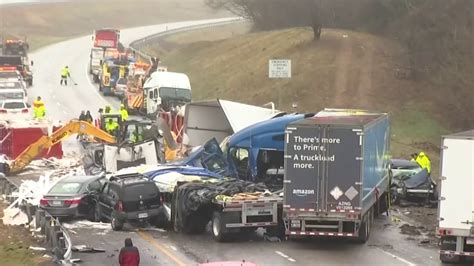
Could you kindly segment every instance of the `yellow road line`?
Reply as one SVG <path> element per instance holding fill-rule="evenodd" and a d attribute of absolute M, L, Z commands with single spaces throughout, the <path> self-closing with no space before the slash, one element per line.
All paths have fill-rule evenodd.
<path fill-rule="evenodd" d="M 185 266 L 188 265 L 173 254 L 167 250 L 164 246 L 160 244 L 151 236 L 147 233 L 142 231 L 138 231 L 138 235 L 153 245 L 156 249 L 164 254 L 179 266 Z"/>

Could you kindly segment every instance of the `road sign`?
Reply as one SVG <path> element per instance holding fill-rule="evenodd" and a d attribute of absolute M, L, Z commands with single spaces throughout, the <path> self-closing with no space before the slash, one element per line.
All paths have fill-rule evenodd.
<path fill-rule="evenodd" d="M 291 78 L 291 60 L 279 59 L 277 60 L 269 60 L 269 78 Z"/>

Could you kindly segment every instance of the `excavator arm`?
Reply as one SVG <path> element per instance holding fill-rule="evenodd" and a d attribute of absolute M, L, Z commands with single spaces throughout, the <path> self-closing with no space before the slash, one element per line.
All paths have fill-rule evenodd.
<path fill-rule="evenodd" d="M 23 169 L 33 160 L 44 150 L 49 148 L 71 135 L 76 134 L 84 134 L 91 135 L 104 141 L 110 143 L 116 143 L 115 137 L 96 127 L 86 122 L 77 120 L 71 120 L 70 122 L 58 130 L 54 132 L 51 136 L 43 136 L 38 140 L 23 151 L 15 160 L 10 166 L 10 173 L 17 173 Z"/>

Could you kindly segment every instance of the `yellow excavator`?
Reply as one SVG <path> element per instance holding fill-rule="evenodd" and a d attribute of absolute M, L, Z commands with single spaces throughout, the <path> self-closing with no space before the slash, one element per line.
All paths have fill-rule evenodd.
<path fill-rule="evenodd" d="M 11 165 L 3 166 L 5 174 L 16 174 L 22 170 L 44 150 L 49 148 L 66 138 L 74 134 L 83 134 L 92 136 L 105 142 L 113 144 L 117 142 L 115 137 L 87 122 L 76 120 L 71 120 L 71 121 L 55 132 L 50 136 L 43 136 L 38 140 L 22 152 L 14 161 Z"/>

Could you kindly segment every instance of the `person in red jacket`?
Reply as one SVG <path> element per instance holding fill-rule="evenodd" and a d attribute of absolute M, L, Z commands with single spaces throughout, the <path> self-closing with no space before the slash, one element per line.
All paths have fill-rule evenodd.
<path fill-rule="evenodd" d="M 126 238 L 124 242 L 125 242 L 125 246 L 120 250 L 119 258 L 119 262 L 120 266 L 138 266 L 140 262 L 140 256 L 137 247 L 133 246 L 132 240 L 130 238 Z"/>

